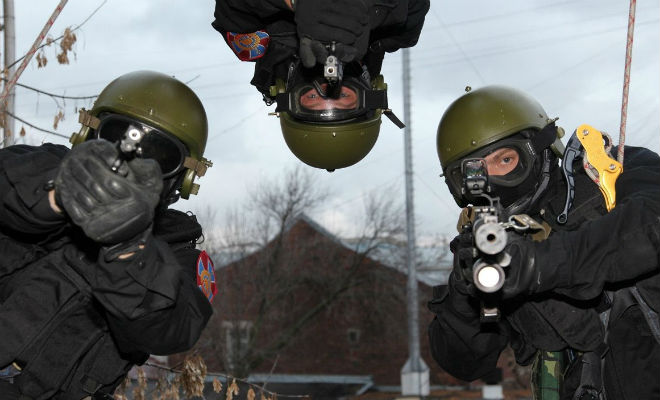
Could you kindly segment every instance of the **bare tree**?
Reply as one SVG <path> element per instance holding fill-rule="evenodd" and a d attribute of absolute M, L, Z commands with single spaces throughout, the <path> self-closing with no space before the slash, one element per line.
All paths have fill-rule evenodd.
<path fill-rule="evenodd" d="M 198 350 L 206 354 L 208 364 L 223 365 L 223 369 L 239 377 L 245 376 L 268 360 L 271 362 L 320 315 L 333 312 L 333 307 L 347 300 L 358 307 L 361 302 L 372 301 L 377 296 L 383 299 L 382 311 L 387 309 L 387 302 L 401 302 L 405 297 L 404 286 L 392 281 L 392 275 L 384 276 L 382 268 L 376 268 L 369 256 L 382 246 L 392 243 L 403 233 L 402 209 L 385 193 L 373 193 L 366 198 L 361 220 L 356 223 L 359 234 L 349 248 L 332 235 L 315 234 L 296 224 L 304 214 L 326 201 L 329 195 L 325 189 L 314 184 L 311 174 L 305 169 L 297 168 L 287 172 L 282 180 L 260 184 L 251 193 L 249 202 L 244 208 L 230 211 L 227 215 L 222 237 L 217 237 L 212 247 L 221 249 L 236 261 L 218 271 L 222 292 L 216 305 L 216 314 L 210 323 L 198 345 Z M 375 323 L 400 327 L 386 322 L 387 312 L 370 314 Z M 232 325 L 226 321 L 242 321 Z M 314 232 L 325 231 L 317 226 Z M 211 361 L 212 355 L 218 355 L 217 359 Z M 307 218 L 307 224 L 315 224 Z"/>
<path fill-rule="evenodd" d="M 13 120 L 20 121 L 23 125 L 19 131 L 19 137 L 21 141 L 26 142 L 26 126 L 38 131 L 67 139 L 71 136 L 56 132 L 60 123 L 65 117 L 66 100 L 73 100 L 75 112 L 78 113 L 78 102 L 83 100 L 85 104 L 93 101 L 99 95 L 81 96 L 70 96 L 48 92 L 41 89 L 26 85 L 19 82 L 13 82 L 17 86 L 50 98 L 55 102 L 56 110 L 53 121 L 53 127 L 55 131 L 37 126 L 25 119 L 13 113 L 13 108 L 4 103 L 0 115 L 0 128 L 4 129 L 3 139 L 0 143 L 0 147 L 6 147 L 15 143 L 15 135 L 13 131 Z M 44 48 L 58 44 L 53 52 L 58 64 L 70 64 L 69 53 L 76 57 L 75 46 L 77 39 L 75 32 L 82 28 L 108 0 L 104 0 L 83 22 L 74 27 L 66 27 L 63 33 L 55 38 L 49 35 L 45 39 L 44 43 L 35 48 L 37 68 L 45 68 L 49 62 Z M 3 86 L 8 85 L 10 78 L 9 73 L 13 71 L 13 67 L 27 57 L 29 59 L 33 53 L 30 51 L 15 60 L 10 60 L 5 57 L 3 69 L 0 73 L 0 80 Z M 46 23 L 52 25 L 52 19 Z"/>

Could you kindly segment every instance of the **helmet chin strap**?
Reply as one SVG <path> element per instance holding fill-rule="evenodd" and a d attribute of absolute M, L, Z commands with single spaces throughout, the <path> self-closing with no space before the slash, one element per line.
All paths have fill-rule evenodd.
<path fill-rule="evenodd" d="M 170 178 L 164 179 L 163 189 L 161 193 L 161 197 L 159 205 L 165 208 L 179 200 L 180 196 L 177 190 L 181 187 L 182 182 L 184 175 L 185 170 Z"/>
<path fill-rule="evenodd" d="M 504 216 L 508 219 L 510 216 L 522 213 L 529 213 L 536 204 L 540 198 L 547 190 L 550 179 L 550 170 L 552 159 L 552 153 L 551 149 L 547 148 L 543 150 L 543 162 L 540 175 L 541 175 L 541 179 L 534 192 L 522 197 L 504 209 L 503 212 Z"/>

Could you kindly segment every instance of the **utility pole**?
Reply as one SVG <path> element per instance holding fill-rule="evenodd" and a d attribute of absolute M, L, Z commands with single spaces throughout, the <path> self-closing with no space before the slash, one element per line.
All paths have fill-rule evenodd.
<path fill-rule="evenodd" d="M 39 46 L 44 39 L 68 0 L 61 0 L 58 4 L 48 20 L 35 40 L 32 46 L 22 59 L 21 63 L 18 68 L 7 77 L 0 98 L 0 113 L 4 110 L 10 110 L 7 106 L 9 105 L 8 100 L 14 97 L 14 88 L 20 76 L 27 66 L 36 52 Z M 13 0 L 4 0 L 4 5 L 5 21 L 9 21 L 12 28 L 11 35 L 12 40 L 11 51 L 11 57 L 9 62 L 14 62 L 15 54 L 13 42 L 15 41 L 14 25 L 14 13 Z M 11 136 L 11 132 L 9 132 L 10 137 L 7 139 L 8 129 L 5 128 L 5 136 L 2 143 L 6 146 L 13 144 Z M 8 35 L 5 26 L 5 42 L 6 44 Z M 8 50 L 5 48 L 5 61 L 7 58 Z M 13 112 L 13 100 L 12 107 L 10 112 Z M 7 17 L 11 15 L 10 19 Z"/>
<path fill-rule="evenodd" d="M 4 78 L 5 76 L 4 86 L 9 85 L 8 78 L 13 74 L 14 68 L 6 69 L 10 65 L 16 60 L 15 51 L 15 23 L 14 0 L 3 0 L 4 26 Z M 14 119 L 7 113 L 3 112 L 4 120 L 4 129 L 3 148 L 14 144 Z M 6 99 L 6 107 L 3 109 L 14 115 L 15 103 L 15 89 L 12 87 Z"/>
<path fill-rule="evenodd" d="M 419 397 L 428 395 L 430 391 L 429 374 L 429 369 L 421 357 L 420 351 L 419 316 L 418 287 L 415 259 L 415 250 L 416 246 L 414 224 L 413 183 L 411 127 L 412 123 L 410 101 L 410 63 L 409 48 L 402 48 L 404 120 L 406 124 L 404 131 L 404 154 L 405 176 L 407 241 L 406 254 L 406 260 L 408 273 L 407 288 L 407 310 L 409 358 L 401 370 L 401 387 L 402 395 Z"/>

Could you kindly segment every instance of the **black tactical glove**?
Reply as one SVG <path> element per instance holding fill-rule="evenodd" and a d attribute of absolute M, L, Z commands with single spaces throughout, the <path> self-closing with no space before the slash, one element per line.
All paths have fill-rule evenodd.
<path fill-rule="evenodd" d="M 501 290 L 503 298 L 512 298 L 521 295 L 531 295 L 551 288 L 555 272 L 552 268 L 543 268 L 541 260 L 536 260 L 536 255 L 533 241 L 527 237 L 513 232 L 508 234 L 508 244 L 504 251 L 511 257 L 510 265 L 504 269 L 506 276 L 504 284 Z"/>
<path fill-rule="evenodd" d="M 334 55 L 341 61 L 345 63 L 360 59 L 366 54 L 369 40 L 369 10 L 364 0 L 296 0 L 295 5 L 295 19 L 299 40 L 299 54 L 304 67 L 310 68 L 319 63 L 324 64 L 329 53 L 324 45 L 336 42 Z"/>
<path fill-rule="evenodd" d="M 471 322 L 480 320 L 480 304 L 479 299 L 473 296 L 474 288 L 458 273 L 454 270 L 449 277 L 447 285 L 441 285 L 433 287 L 433 298 L 428 304 L 429 310 L 436 314 L 442 314 L 446 316 L 446 311 L 462 320 Z"/>
<path fill-rule="evenodd" d="M 463 269 L 471 266 L 473 262 L 472 231 L 468 228 L 450 242 L 450 249 L 454 256 L 453 262 L 454 268 L 448 279 L 448 284 L 440 286 L 434 287 L 434 298 L 429 305 L 433 312 L 433 303 L 446 303 L 455 313 L 468 319 L 479 318 L 479 300 L 475 297 L 476 291 L 475 286 L 465 279 Z"/>
<path fill-rule="evenodd" d="M 454 272 L 464 278 L 465 278 L 467 273 L 471 274 L 472 269 L 475 259 L 476 249 L 474 246 L 474 242 L 471 227 L 467 227 L 463 229 L 462 233 L 456 236 L 449 244 L 451 251 L 454 255 L 453 263 L 454 267 Z M 467 281 L 465 285 L 470 285 L 472 290 L 475 288 Z"/>
<path fill-rule="evenodd" d="M 118 156 L 118 151 L 112 143 L 104 140 L 91 140 L 75 147 L 63 158 L 55 180 L 55 194 L 58 205 L 63 208 L 74 223 L 80 227 L 88 237 L 99 243 L 111 245 L 133 239 L 149 228 L 154 216 L 155 208 L 159 201 L 163 183 L 160 168 L 154 160 L 136 158 L 127 162 L 123 162 L 116 174 L 109 169 Z"/>
<path fill-rule="evenodd" d="M 509 266 L 504 266 L 506 277 L 504 284 L 501 290 L 503 298 L 511 298 L 520 295 L 530 295 L 541 291 L 540 273 L 537 269 L 540 264 L 535 262 L 534 242 L 525 236 L 515 232 L 508 232 L 508 244 L 504 251 L 510 255 L 511 259 Z M 475 258 L 476 250 L 474 246 L 473 235 L 469 227 L 450 242 L 450 249 L 454 254 L 454 274 L 459 275 L 466 282 L 462 283 L 466 289 L 466 293 L 470 295 L 476 295 L 477 291 L 476 287 L 467 280 L 467 276 L 471 276 Z M 549 274 L 556 271 L 546 271 L 545 282 L 546 286 L 551 283 Z"/>

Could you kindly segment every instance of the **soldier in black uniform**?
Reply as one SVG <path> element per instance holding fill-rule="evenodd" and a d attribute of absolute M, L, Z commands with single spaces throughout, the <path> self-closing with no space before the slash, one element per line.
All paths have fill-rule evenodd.
<path fill-rule="evenodd" d="M 332 170 L 349 166 L 359 161 L 371 150 L 377 139 L 383 112 L 401 128 L 402 124 L 387 107 L 386 85 L 380 73 L 385 53 L 416 45 L 430 4 L 428 0 L 340 0 L 336 1 L 314 0 L 217 0 L 212 27 L 220 32 L 228 45 L 240 60 L 255 62 L 255 73 L 251 82 L 262 94 L 267 105 L 277 102 L 277 111 L 285 140 L 291 151 L 301 160 L 311 166 Z M 334 61 L 327 56 L 334 56 Z"/>
<path fill-rule="evenodd" d="M 194 216 L 168 208 L 171 203 L 197 192 L 196 177 L 203 175 L 210 162 L 203 158 L 207 135 L 207 118 L 200 100 L 187 86 L 173 78 L 156 72 L 138 71 L 116 78 L 102 91 L 90 112 L 81 111 L 82 130 L 71 138 L 72 148 L 47 143 L 41 146 L 14 145 L 0 150 L 0 369 L 0 398 L 29 400 L 56 399 L 109 398 L 133 365 L 144 363 L 150 354 L 171 354 L 192 348 L 212 313 L 210 302 L 216 293 L 213 266 L 205 252 L 194 249 L 202 230 Z"/>
<path fill-rule="evenodd" d="M 504 285 L 498 293 L 501 318 L 498 322 L 481 323 L 480 318 L 480 300 L 485 298 L 461 271 L 471 267 L 474 254 L 472 233 L 465 231 L 451 243 L 456 265 L 447 285 L 434 288 L 434 297 L 428 307 L 437 315 L 428 328 L 433 356 L 442 367 L 458 378 L 469 381 L 482 377 L 493 370 L 501 351 L 509 344 L 513 349 L 518 363 L 525 366 L 536 360 L 534 375 L 538 378 L 533 384 L 535 398 L 588 399 L 660 399 L 660 323 L 658 319 L 660 308 L 660 156 L 646 149 L 626 145 L 623 172 L 616 182 L 616 206 L 608 212 L 603 194 L 586 173 L 581 155 L 560 168 L 558 161 L 563 152 L 557 136 L 561 131 L 534 99 L 514 88 L 490 86 L 466 93 L 449 106 L 438 125 L 437 148 L 447 185 L 459 206 L 479 205 L 479 201 L 462 188 L 461 160 L 481 157 L 487 164 L 492 196 L 500 196 L 504 217 L 526 213 L 550 231 L 546 240 L 534 241 L 527 236 L 509 232 L 506 252 L 511 256 Z M 562 171 L 563 167 L 572 168 L 574 181 L 573 204 L 564 220 L 568 187 Z M 548 397 L 546 377 L 555 381 L 559 389 Z M 549 353 L 559 362 L 546 363 Z"/>

